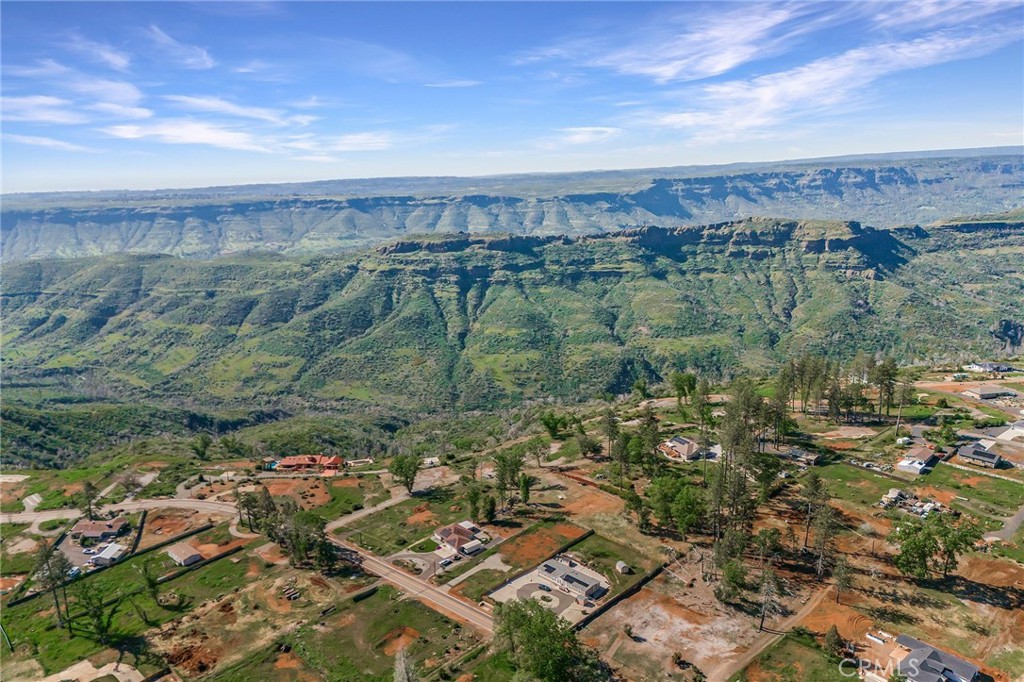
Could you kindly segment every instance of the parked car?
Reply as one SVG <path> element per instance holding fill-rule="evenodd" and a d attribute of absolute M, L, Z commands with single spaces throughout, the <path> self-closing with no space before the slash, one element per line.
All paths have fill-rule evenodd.
<path fill-rule="evenodd" d="M 550 587 L 548 585 L 541 583 L 542 584 L 538 584 L 538 587 L 541 591 L 550 592 L 552 591 Z"/>
<path fill-rule="evenodd" d="M 448 558 L 447 558 L 440 561 L 439 564 L 441 567 L 445 567 L 449 566 L 453 563 L 452 559 Z"/>
<path fill-rule="evenodd" d="M 90 548 L 87 548 L 83 549 L 83 554 L 88 555 L 93 555 L 97 553 L 94 549 Z"/>

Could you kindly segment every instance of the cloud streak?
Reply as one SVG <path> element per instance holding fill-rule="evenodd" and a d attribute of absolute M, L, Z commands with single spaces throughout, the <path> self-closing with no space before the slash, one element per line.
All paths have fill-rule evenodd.
<path fill-rule="evenodd" d="M 147 34 L 158 51 L 169 57 L 182 67 L 195 70 L 206 70 L 215 67 L 216 63 L 205 48 L 178 41 L 155 25 L 150 25 L 147 30 Z"/>
<path fill-rule="evenodd" d="M 988 53 L 1019 38 L 1016 28 L 1005 27 L 984 33 L 958 34 L 940 31 L 906 42 L 887 43 L 851 49 L 839 55 L 820 59 L 799 67 L 746 80 L 737 80 L 706 85 L 699 92 L 694 106 L 685 111 L 658 114 L 650 117 L 649 122 L 657 126 L 698 130 L 696 140 L 733 139 L 743 133 L 768 129 L 794 118 L 826 112 L 852 105 L 870 85 L 887 75 Z"/>
<path fill-rule="evenodd" d="M 100 151 L 93 148 L 71 143 L 50 137 L 21 135 L 17 134 L 8 134 L 4 133 L 3 138 L 19 144 L 46 148 L 54 150 L 72 152 L 87 152 L 92 153 Z"/>
<path fill-rule="evenodd" d="M 251 133 L 207 122 L 190 119 L 164 119 L 147 124 L 131 124 L 110 126 L 100 129 L 103 133 L 112 137 L 127 140 L 151 139 L 169 144 L 203 145 L 238 151 L 267 152 L 271 150 L 259 142 Z"/>
<path fill-rule="evenodd" d="M 128 53 L 120 50 L 109 44 L 93 41 L 76 34 L 67 41 L 66 48 L 85 56 L 95 62 L 100 63 L 116 71 L 124 72 L 129 70 L 132 59 Z"/>
<path fill-rule="evenodd" d="M 4 121 L 18 121 L 49 124 L 59 124 L 68 125 L 85 123 L 88 118 L 73 109 L 70 101 L 62 98 L 40 95 L 18 97 L 3 97 L 2 102 L 2 116 Z"/>

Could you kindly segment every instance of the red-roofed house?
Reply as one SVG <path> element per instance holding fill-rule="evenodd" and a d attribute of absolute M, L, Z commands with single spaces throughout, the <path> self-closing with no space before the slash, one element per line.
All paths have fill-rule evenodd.
<path fill-rule="evenodd" d="M 317 469 L 330 472 L 331 471 L 335 472 L 344 466 L 344 459 L 339 456 L 311 455 L 299 455 L 297 456 L 288 456 L 279 461 L 273 469 L 277 471 L 298 471 L 310 469 Z"/>

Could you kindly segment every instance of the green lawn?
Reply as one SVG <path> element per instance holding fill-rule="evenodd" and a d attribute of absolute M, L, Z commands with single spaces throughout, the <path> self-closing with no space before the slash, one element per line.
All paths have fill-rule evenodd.
<path fill-rule="evenodd" d="M 614 595 L 624 590 L 639 580 L 646 571 L 653 567 L 651 561 L 643 558 L 634 550 L 595 533 L 570 548 L 569 552 L 577 556 L 588 565 L 606 577 L 610 583 L 610 594 Z M 628 564 L 633 572 L 629 574 L 621 574 L 615 570 L 615 564 L 621 560 Z"/>
<path fill-rule="evenodd" d="M 334 682 L 389 682 L 392 678 L 393 652 L 388 645 L 403 628 L 414 630 L 406 646 L 406 654 L 421 676 L 432 669 L 427 666 L 428 659 L 435 666 L 477 645 L 476 637 L 451 620 L 414 600 L 404 599 L 398 591 L 389 586 L 383 586 L 368 598 L 358 602 L 346 601 L 326 622 L 326 628 L 303 627 L 284 638 L 308 668 Z M 219 682 L 243 678 L 214 676 L 213 680 Z"/>
<path fill-rule="evenodd" d="M 959 495 L 973 501 L 983 503 L 1003 512 L 1006 515 L 1012 515 L 1024 502 L 1024 483 L 1018 483 L 992 478 L 981 473 L 975 474 L 940 464 L 930 473 L 918 480 L 923 484 L 955 490 Z M 971 484 L 963 482 L 971 479 Z"/>
<path fill-rule="evenodd" d="M 836 661 L 830 660 L 820 648 L 812 640 L 789 635 L 759 655 L 753 666 L 760 668 L 760 675 L 756 678 L 762 682 L 803 682 L 812 680 L 816 682 L 847 682 L 851 678 L 843 675 Z M 749 679 L 745 669 L 732 678 L 730 682 L 745 682 Z"/>
<path fill-rule="evenodd" d="M 73 635 L 69 636 L 66 629 L 56 629 L 52 599 L 45 596 L 3 610 L 0 618 L 15 647 L 14 659 L 32 657 L 37 659 L 48 675 L 107 648 L 91 637 L 85 618 L 72 603 L 72 613 L 77 615 Z M 182 596 L 181 608 L 166 608 L 155 603 L 145 594 L 137 594 L 133 600 L 151 621 L 148 625 L 126 599 L 122 600 L 113 616 L 113 631 L 117 637 L 127 640 L 140 635 L 151 627 L 172 620 L 210 598 L 226 593 L 245 584 L 246 563 L 223 560 L 200 568 L 162 587 L 161 592 L 175 591 Z M 84 578 L 81 584 L 87 589 L 100 591 L 105 596 L 112 597 L 120 591 L 124 593 L 134 590 L 138 580 L 130 580 L 131 561 L 108 571 Z M 153 671 L 154 661 L 145 658 L 135 659 L 130 655 L 125 661 L 135 665 L 137 661 Z M 73 603 L 76 587 L 70 587 L 69 598 Z"/>
<path fill-rule="evenodd" d="M 438 526 L 465 519 L 466 513 L 463 505 L 455 496 L 455 491 L 451 487 L 433 490 L 397 504 L 355 522 L 351 527 L 356 531 L 351 537 L 357 544 L 378 554 L 385 555 L 391 554 L 429 536 Z M 408 523 L 409 516 L 418 513 L 417 509 L 430 512 L 430 515 L 422 514 L 426 523 Z"/>
<path fill-rule="evenodd" d="M 314 511 L 327 520 L 332 520 L 348 514 L 363 507 L 372 505 L 386 498 L 387 493 L 376 476 L 364 476 L 359 478 L 359 487 L 342 487 L 334 485 L 332 481 L 326 479 L 325 483 L 332 499 Z"/>
<path fill-rule="evenodd" d="M 909 483 L 901 483 L 875 473 L 871 470 L 842 463 L 815 468 L 815 470 L 827 485 L 830 493 L 834 497 L 861 505 L 870 506 L 877 504 L 885 493 L 892 487 L 907 488 Z"/>

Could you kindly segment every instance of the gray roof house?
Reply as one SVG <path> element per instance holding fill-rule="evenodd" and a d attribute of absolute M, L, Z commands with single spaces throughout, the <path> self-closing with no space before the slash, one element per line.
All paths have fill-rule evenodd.
<path fill-rule="evenodd" d="M 978 677 L 980 669 L 974 664 L 906 635 L 898 635 L 896 643 L 910 651 L 898 665 L 898 671 L 905 676 L 909 682 L 974 682 Z"/>
<path fill-rule="evenodd" d="M 957 451 L 958 456 L 969 463 L 989 468 L 998 468 L 1002 460 L 1000 455 L 986 448 L 979 443 L 971 443 L 960 447 Z"/>

